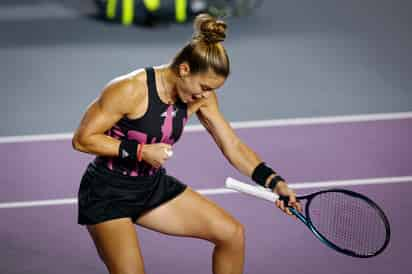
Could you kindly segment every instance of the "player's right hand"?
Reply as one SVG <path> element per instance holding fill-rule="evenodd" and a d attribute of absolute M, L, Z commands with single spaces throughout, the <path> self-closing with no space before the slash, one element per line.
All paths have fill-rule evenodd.
<path fill-rule="evenodd" d="M 154 167 L 157 168 L 161 167 L 170 156 L 168 155 L 168 151 L 172 151 L 172 146 L 168 144 L 164 143 L 157 143 L 153 144 L 145 144 L 142 149 L 142 159 Z"/>

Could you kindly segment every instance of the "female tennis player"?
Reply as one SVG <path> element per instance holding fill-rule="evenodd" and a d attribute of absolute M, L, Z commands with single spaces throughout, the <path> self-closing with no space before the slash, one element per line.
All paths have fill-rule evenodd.
<path fill-rule="evenodd" d="M 98 254 L 111 274 L 145 273 L 135 224 L 169 235 L 193 237 L 209 241 L 215 244 L 212 257 L 214 274 L 243 274 L 245 244 L 244 229 L 241 223 L 219 206 L 167 173 L 163 165 L 171 156 L 173 144 L 177 142 L 189 117 L 195 113 L 201 122 L 211 135 L 224 155 L 232 165 L 242 173 L 250 177 L 257 183 L 290 198 L 290 204 L 300 210 L 300 205 L 295 199 L 295 194 L 281 177 L 261 160 L 258 155 L 240 140 L 219 110 L 215 91 L 223 85 L 229 74 L 229 60 L 222 43 L 225 37 L 226 25 L 223 21 L 201 13 L 194 20 L 194 34 L 190 42 L 179 51 L 170 64 L 140 69 L 114 79 L 105 86 L 99 97 L 89 105 L 72 139 L 73 149 L 97 156 L 88 164 L 81 181 L 78 194 L 78 223 L 86 226 L 95 244 Z M 288 214 L 293 215 L 282 202 L 275 202 L 277 206 Z"/>

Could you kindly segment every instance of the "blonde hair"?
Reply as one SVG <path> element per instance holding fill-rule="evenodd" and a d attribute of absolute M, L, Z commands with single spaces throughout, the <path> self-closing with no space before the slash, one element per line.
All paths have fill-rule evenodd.
<path fill-rule="evenodd" d="M 192 74 L 206 72 L 210 69 L 217 74 L 226 78 L 230 72 L 230 68 L 229 59 L 226 51 L 221 42 L 223 42 L 226 37 L 227 26 L 225 22 L 217 19 L 208 14 L 204 13 L 196 16 L 193 25 L 194 29 L 194 33 L 191 41 L 182 48 L 173 59 L 171 66 L 174 72 L 178 74 L 180 64 L 184 62 L 188 62 Z"/>

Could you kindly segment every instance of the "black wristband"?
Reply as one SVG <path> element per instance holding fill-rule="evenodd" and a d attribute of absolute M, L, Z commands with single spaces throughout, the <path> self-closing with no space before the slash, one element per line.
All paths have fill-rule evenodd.
<path fill-rule="evenodd" d="M 271 190 L 275 189 L 276 186 L 279 181 L 284 181 L 284 180 L 281 176 L 277 175 L 273 177 L 270 182 L 268 186 L 268 188 L 273 189 Z"/>
<path fill-rule="evenodd" d="M 263 162 L 262 162 L 255 168 L 252 174 L 252 179 L 258 184 L 264 187 L 265 187 L 266 179 L 272 174 L 277 173 L 275 172 Z"/>
<path fill-rule="evenodd" d="M 129 160 L 132 161 L 136 161 L 137 159 L 137 150 L 139 142 L 137 140 L 133 140 L 125 139 L 121 141 L 118 154 L 121 159 Z"/>

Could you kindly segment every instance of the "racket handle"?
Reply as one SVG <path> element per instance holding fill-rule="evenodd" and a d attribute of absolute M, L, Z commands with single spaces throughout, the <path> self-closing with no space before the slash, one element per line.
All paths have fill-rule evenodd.
<path fill-rule="evenodd" d="M 259 185 L 253 185 L 245 183 L 242 182 L 237 180 L 230 177 L 228 177 L 225 182 L 225 187 L 231 189 L 238 191 L 242 193 L 254 196 L 258 198 L 273 202 L 279 198 L 279 196 L 271 191 L 271 190 L 265 188 Z"/>

